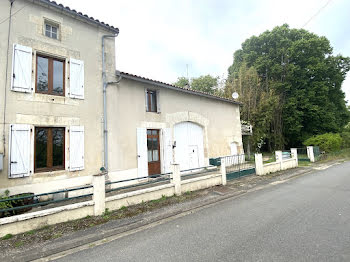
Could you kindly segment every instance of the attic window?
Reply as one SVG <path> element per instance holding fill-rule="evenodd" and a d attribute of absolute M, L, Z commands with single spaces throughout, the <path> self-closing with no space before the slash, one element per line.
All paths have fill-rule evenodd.
<path fill-rule="evenodd" d="M 56 24 L 50 23 L 46 21 L 45 22 L 45 36 L 55 39 L 58 39 L 59 30 L 59 26 Z"/>

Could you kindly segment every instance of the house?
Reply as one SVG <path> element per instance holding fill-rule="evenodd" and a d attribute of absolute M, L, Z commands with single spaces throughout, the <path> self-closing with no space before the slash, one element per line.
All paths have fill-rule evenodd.
<path fill-rule="evenodd" d="M 0 17 L 8 17 L 0 26 L 0 55 L 2 63 L 0 63 L 0 111 L 1 117 L 0 124 L 0 192 L 9 189 L 11 194 L 27 192 L 41 193 L 78 186 L 91 183 L 92 176 L 106 169 L 109 180 L 120 180 L 170 172 L 170 163 L 179 162 L 181 170 L 197 168 L 209 165 L 209 158 L 243 152 L 239 111 L 240 103 L 235 101 L 149 79 L 115 70 L 115 37 L 119 34 L 119 29 L 48 0 L 17 0 L 0 2 Z"/>

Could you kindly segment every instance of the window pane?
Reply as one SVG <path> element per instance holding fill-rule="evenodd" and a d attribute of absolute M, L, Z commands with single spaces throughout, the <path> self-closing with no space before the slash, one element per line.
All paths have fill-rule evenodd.
<path fill-rule="evenodd" d="M 48 90 L 48 59 L 43 57 L 38 56 L 37 59 L 37 90 L 40 92 L 47 92 Z"/>
<path fill-rule="evenodd" d="M 147 130 L 147 135 L 151 135 L 151 130 Z"/>
<path fill-rule="evenodd" d="M 149 104 L 150 94 L 149 96 L 149 91 L 147 91 L 146 96 L 146 111 L 149 112 L 150 111 Z"/>
<path fill-rule="evenodd" d="M 63 93 L 63 62 L 54 60 L 53 63 L 53 92 L 62 95 Z"/>
<path fill-rule="evenodd" d="M 147 146 L 148 150 L 152 150 L 152 138 L 147 138 Z"/>
<path fill-rule="evenodd" d="M 36 128 L 35 131 L 35 168 L 42 168 L 47 167 L 47 136 L 48 130 L 45 128 Z"/>
<path fill-rule="evenodd" d="M 51 37 L 51 31 L 47 30 L 46 29 L 45 34 L 46 36 Z"/>
<path fill-rule="evenodd" d="M 57 33 L 52 33 L 52 36 L 51 37 L 55 39 L 57 39 Z"/>
<path fill-rule="evenodd" d="M 152 135 L 157 135 L 157 130 L 152 130 Z"/>
<path fill-rule="evenodd" d="M 46 24 L 45 27 L 46 27 L 46 31 L 51 31 L 51 26 L 48 24 Z"/>
<path fill-rule="evenodd" d="M 158 161 L 158 150 L 154 150 L 153 153 L 153 161 Z"/>
<path fill-rule="evenodd" d="M 156 112 L 157 111 L 156 108 L 156 93 L 154 92 L 152 92 L 151 97 L 151 110 L 152 112 Z"/>
<path fill-rule="evenodd" d="M 52 27 L 52 32 L 57 34 L 57 27 Z"/>
<path fill-rule="evenodd" d="M 148 162 L 152 162 L 152 150 L 148 150 Z"/>
<path fill-rule="evenodd" d="M 53 157 L 53 166 L 63 166 L 64 161 L 63 157 L 64 153 L 64 128 L 54 128 L 52 129 Z"/>
<path fill-rule="evenodd" d="M 158 139 L 157 138 L 153 138 L 153 143 L 152 148 L 153 150 L 158 149 Z"/>

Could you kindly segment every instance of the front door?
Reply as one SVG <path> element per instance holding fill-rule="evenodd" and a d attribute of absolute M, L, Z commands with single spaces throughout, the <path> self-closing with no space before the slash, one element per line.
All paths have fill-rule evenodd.
<path fill-rule="evenodd" d="M 155 129 L 147 129 L 147 140 L 148 160 L 148 174 L 150 175 L 159 174 L 161 173 L 160 166 L 160 151 L 159 134 L 159 130 Z"/>
<path fill-rule="evenodd" d="M 189 162 L 190 168 L 198 168 L 199 166 L 199 161 L 198 150 L 198 146 L 196 145 L 190 145 L 189 148 Z"/>

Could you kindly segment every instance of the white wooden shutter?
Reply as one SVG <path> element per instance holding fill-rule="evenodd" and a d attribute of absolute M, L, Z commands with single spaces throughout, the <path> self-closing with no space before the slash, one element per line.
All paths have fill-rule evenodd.
<path fill-rule="evenodd" d="M 160 94 L 159 90 L 156 91 L 156 95 L 157 109 L 157 113 L 161 113 L 160 100 L 160 95 L 158 94 Z"/>
<path fill-rule="evenodd" d="M 76 59 L 70 58 L 70 97 L 80 99 L 84 99 L 84 62 Z"/>
<path fill-rule="evenodd" d="M 147 129 L 145 128 L 137 128 L 137 140 L 138 168 L 138 177 L 144 177 L 148 176 L 148 164 L 147 145 Z"/>
<path fill-rule="evenodd" d="M 31 148 L 31 125 L 14 124 L 10 126 L 10 134 L 9 143 L 10 147 L 9 154 L 9 178 L 15 178 L 29 176 L 31 172 L 31 154 L 30 156 Z"/>
<path fill-rule="evenodd" d="M 84 170 L 84 126 L 71 126 L 70 129 L 70 146 L 69 150 L 70 162 L 70 171 Z"/>
<path fill-rule="evenodd" d="M 13 50 L 12 71 L 11 86 L 11 90 L 21 92 L 31 92 L 31 88 L 32 66 L 32 48 L 24 46 L 18 44 L 14 44 Z"/>
<path fill-rule="evenodd" d="M 172 139 L 171 129 L 172 128 L 164 128 L 163 130 L 162 128 L 163 134 L 163 144 L 164 156 L 163 160 L 164 164 L 164 172 L 166 173 L 171 172 L 171 164 L 173 161 Z"/>

